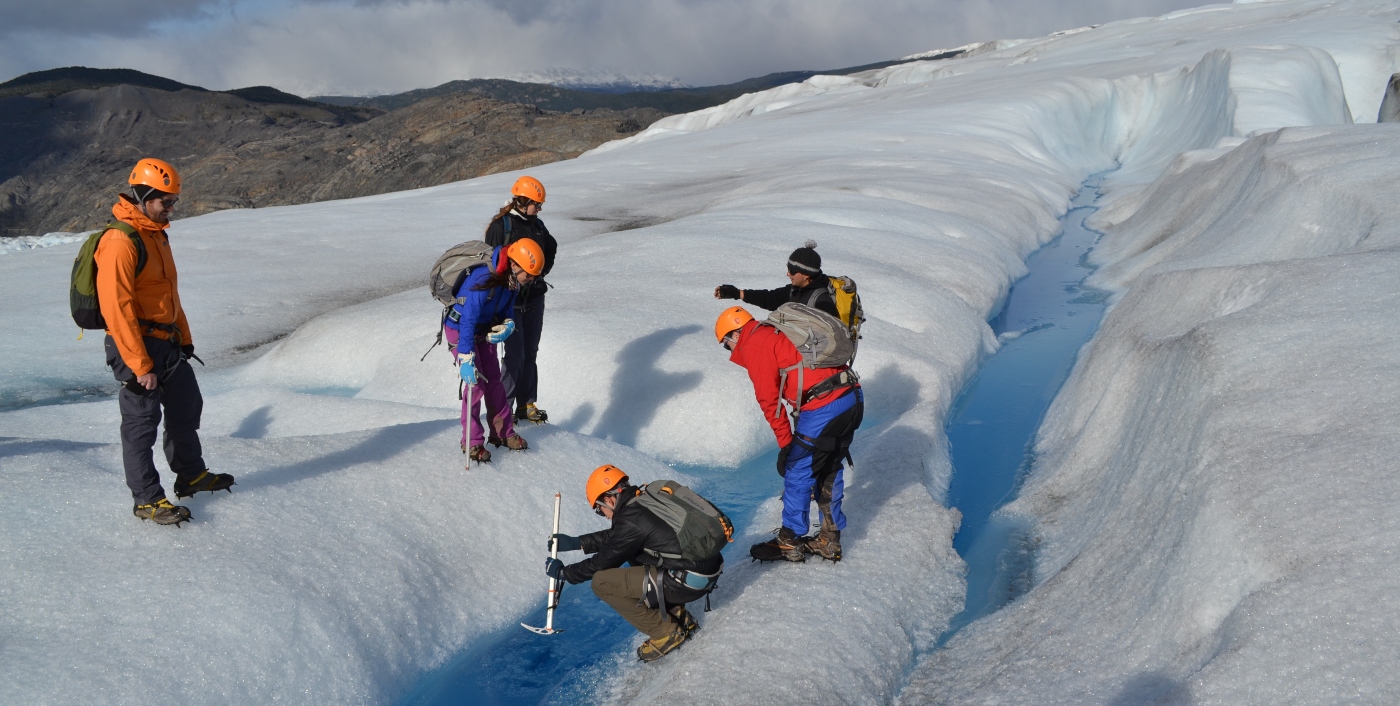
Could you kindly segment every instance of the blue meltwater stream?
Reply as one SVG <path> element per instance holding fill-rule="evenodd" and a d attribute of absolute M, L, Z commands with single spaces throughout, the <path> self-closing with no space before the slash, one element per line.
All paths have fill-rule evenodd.
<path fill-rule="evenodd" d="M 1001 310 L 989 323 L 1003 342 L 955 403 L 947 428 L 953 471 L 946 504 L 962 511 L 962 523 L 953 544 L 968 566 L 966 606 L 939 640 L 940 645 L 967 624 L 1002 607 L 1031 588 L 1033 553 L 1028 526 L 1014 518 L 996 515 L 996 510 L 1015 497 L 1034 459 L 1034 438 L 1049 405 L 1069 375 L 1081 347 L 1095 334 L 1105 308 L 1106 294 L 1081 284 L 1092 271 L 1086 257 L 1100 234 L 1084 224 L 1094 210 L 1104 174 L 1090 176 L 1062 219 L 1062 233 L 1027 259 L 1028 274 L 1014 283 Z"/>
<path fill-rule="evenodd" d="M 1029 273 L 1014 284 L 1000 313 L 990 323 L 1004 342 L 957 401 L 948 429 L 954 469 L 947 504 L 961 510 L 964 520 L 953 544 L 969 566 L 967 604 L 939 643 L 976 618 L 996 610 L 1029 587 L 1030 553 L 1022 526 L 993 516 L 996 509 L 1013 497 L 1030 462 L 1033 437 L 1049 403 L 1067 377 L 1080 347 L 1094 334 L 1104 307 L 1104 296 L 1079 284 L 1090 271 L 1083 258 L 1099 235 L 1085 227 L 1102 175 L 1090 177 L 1062 220 L 1063 233 L 1028 258 Z M 633 662 L 637 633 L 584 585 L 567 587 L 555 620 L 563 633 L 543 638 L 514 624 L 475 641 L 439 669 L 421 679 L 401 702 L 404 706 L 560 704 L 588 703 L 621 663 Z M 763 500 L 779 495 L 782 481 L 772 470 L 776 451 L 771 451 L 735 469 L 686 467 L 680 470 L 697 482 L 696 488 L 729 513 L 742 533 Z M 728 561 L 747 561 L 747 546 L 726 549 Z M 531 625 L 544 625 L 543 607 L 520 618 Z"/>

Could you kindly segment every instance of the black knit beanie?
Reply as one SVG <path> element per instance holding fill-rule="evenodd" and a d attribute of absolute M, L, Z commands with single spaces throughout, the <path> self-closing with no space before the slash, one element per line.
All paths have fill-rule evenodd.
<path fill-rule="evenodd" d="M 803 246 L 793 251 L 788 260 L 788 272 L 792 274 L 799 274 L 815 275 L 821 273 L 821 258 L 815 249 L 817 245 L 815 241 L 807 240 Z"/>

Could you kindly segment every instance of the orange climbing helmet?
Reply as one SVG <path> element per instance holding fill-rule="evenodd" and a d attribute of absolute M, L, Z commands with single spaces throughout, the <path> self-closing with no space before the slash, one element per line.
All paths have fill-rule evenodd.
<path fill-rule="evenodd" d="M 144 158 L 137 162 L 129 177 L 128 182 L 131 186 L 142 185 L 170 194 L 179 194 L 181 190 L 181 181 L 177 172 L 171 165 L 164 161 L 152 158 Z"/>
<path fill-rule="evenodd" d="M 586 484 L 586 496 L 590 507 L 594 507 L 602 496 L 628 480 L 628 476 L 620 469 L 610 464 L 605 464 L 594 470 L 589 477 Z"/>
<path fill-rule="evenodd" d="M 534 240 L 527 238 L 522 238 L 511 243 L 506 250 L 507 257 L 529 274 L 535 276 L 541 275 L 545 266 L 545 258 L 542 249 Z"/>
<path fill-rule="evenodd" d="M 741 306 L 734 306 L 725 310 L 719 315 L 715 325 L 715 334 L 718 342 L 722 343 L 725 337 L 731 332 L 741 328 L 755 318 Z"/>
<path fill-rule="evenodd" d="M 538 180 L 530 176 L 521 176 L 514 184 L 511 190 L 512 195 L 527 198 L 533 201 L 543 204 L 546 196 L 543 184 Z"/>

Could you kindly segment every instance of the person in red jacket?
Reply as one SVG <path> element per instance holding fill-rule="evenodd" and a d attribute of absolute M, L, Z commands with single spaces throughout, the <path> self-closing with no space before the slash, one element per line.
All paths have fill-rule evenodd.
<path fill-rule="evenodd" d="M 844 493 L 843 461 L 849 459 L 849 447 L 863 418 L 863 392 L 848 367 L 804 369 L 799 390 L 799 377 L 794 373 L 786 376 L 784 389 L 780 389 L 782 369 L 802 363 L 802 356 L 786 336 L 774 327 L 757 321 L 743 308 L 736 306 L 725 310 L 716 321 L 715 332 L 717 340 L 731 351 L 731 361 L 745 368 L 753 385 L 756 398 L 780 448 L 776 469 L 784 479 L 782 526 L 773 540 L 755 545 L 750 549 L 753 558 L 763 561 L 775 560 L 804 561 L 808 552 L 836 562 L 841 558 L 840 533 L 847 523 L 841 507 Z M 806 536 L 811 500 L 816 499 L 822 521 L 816 536 Z M 787 408 L 801 407 L 795 426 Z"/>
<path fill-rule="evenodd" d="M 179 524 L 190 519 L 189 509 L 168 502 L 153 460 L 153 448 L 164 410 L 164 452 L 175 477 L 174 489 L 177 499 L 205 491 L 229 490 L 235 481 L 230 474 L 215 474 L 206 468 L 198 435 L 203 399 L 189 359 L 195 356 L 193 340 L 177 287 L 178 277 L 165 228 L 169 223 L 181 189 L 180 177 L 172 166 L 158 159 L 140 159 L 129 178 L 132 194 L 121 194 L 112 211 L 114 217 L 135 229 L 141 245 L 116 227 L 105 231 L 94 254 L 98 305 L 106 325 L 104 345 L 107 363 L 122 386 L 118 394 L 125 476 L 135 503 L 133 515 L 160 524 Z"/>

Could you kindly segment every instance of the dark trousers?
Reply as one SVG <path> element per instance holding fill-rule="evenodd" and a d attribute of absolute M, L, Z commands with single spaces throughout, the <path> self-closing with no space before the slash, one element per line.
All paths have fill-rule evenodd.
<path fill-rule="evenodd" d="M 164 415 L 163 449 L 170 467 L 177 477 L 192 480 L 206 469 L 198 436 L 203 400 L 193 369 L 182 357 L 179 348 L 167 341 L 152 337 L 143 338 L 147 351 L 154 363 L 153 371 L 157 377 L 157 389 L 147 391 L 135 382 L 135 374 L 122 360 L 111 337 L 107 335 L 105 342 L 107 361 L 115 377 L 123 386 L 118 395 L 124 467 L 127 483 L 137 504 L 149 504 L 166 497 L 153 461 L 153 450 L 159 426 Z"/>
<path fill-rule="evenodd" d="M 513 400 L 514 408 L 521 411 L 528 403 L 537 402 L 538 372 L 536 359 L 541 336 L 545 306 L 545 299 L 541 296 L 525 303 L 517 301 L 513 314 L 515 332 L 503 342 L 504 349 L 504 363 L 503 378 L 506 397 Z"/>

